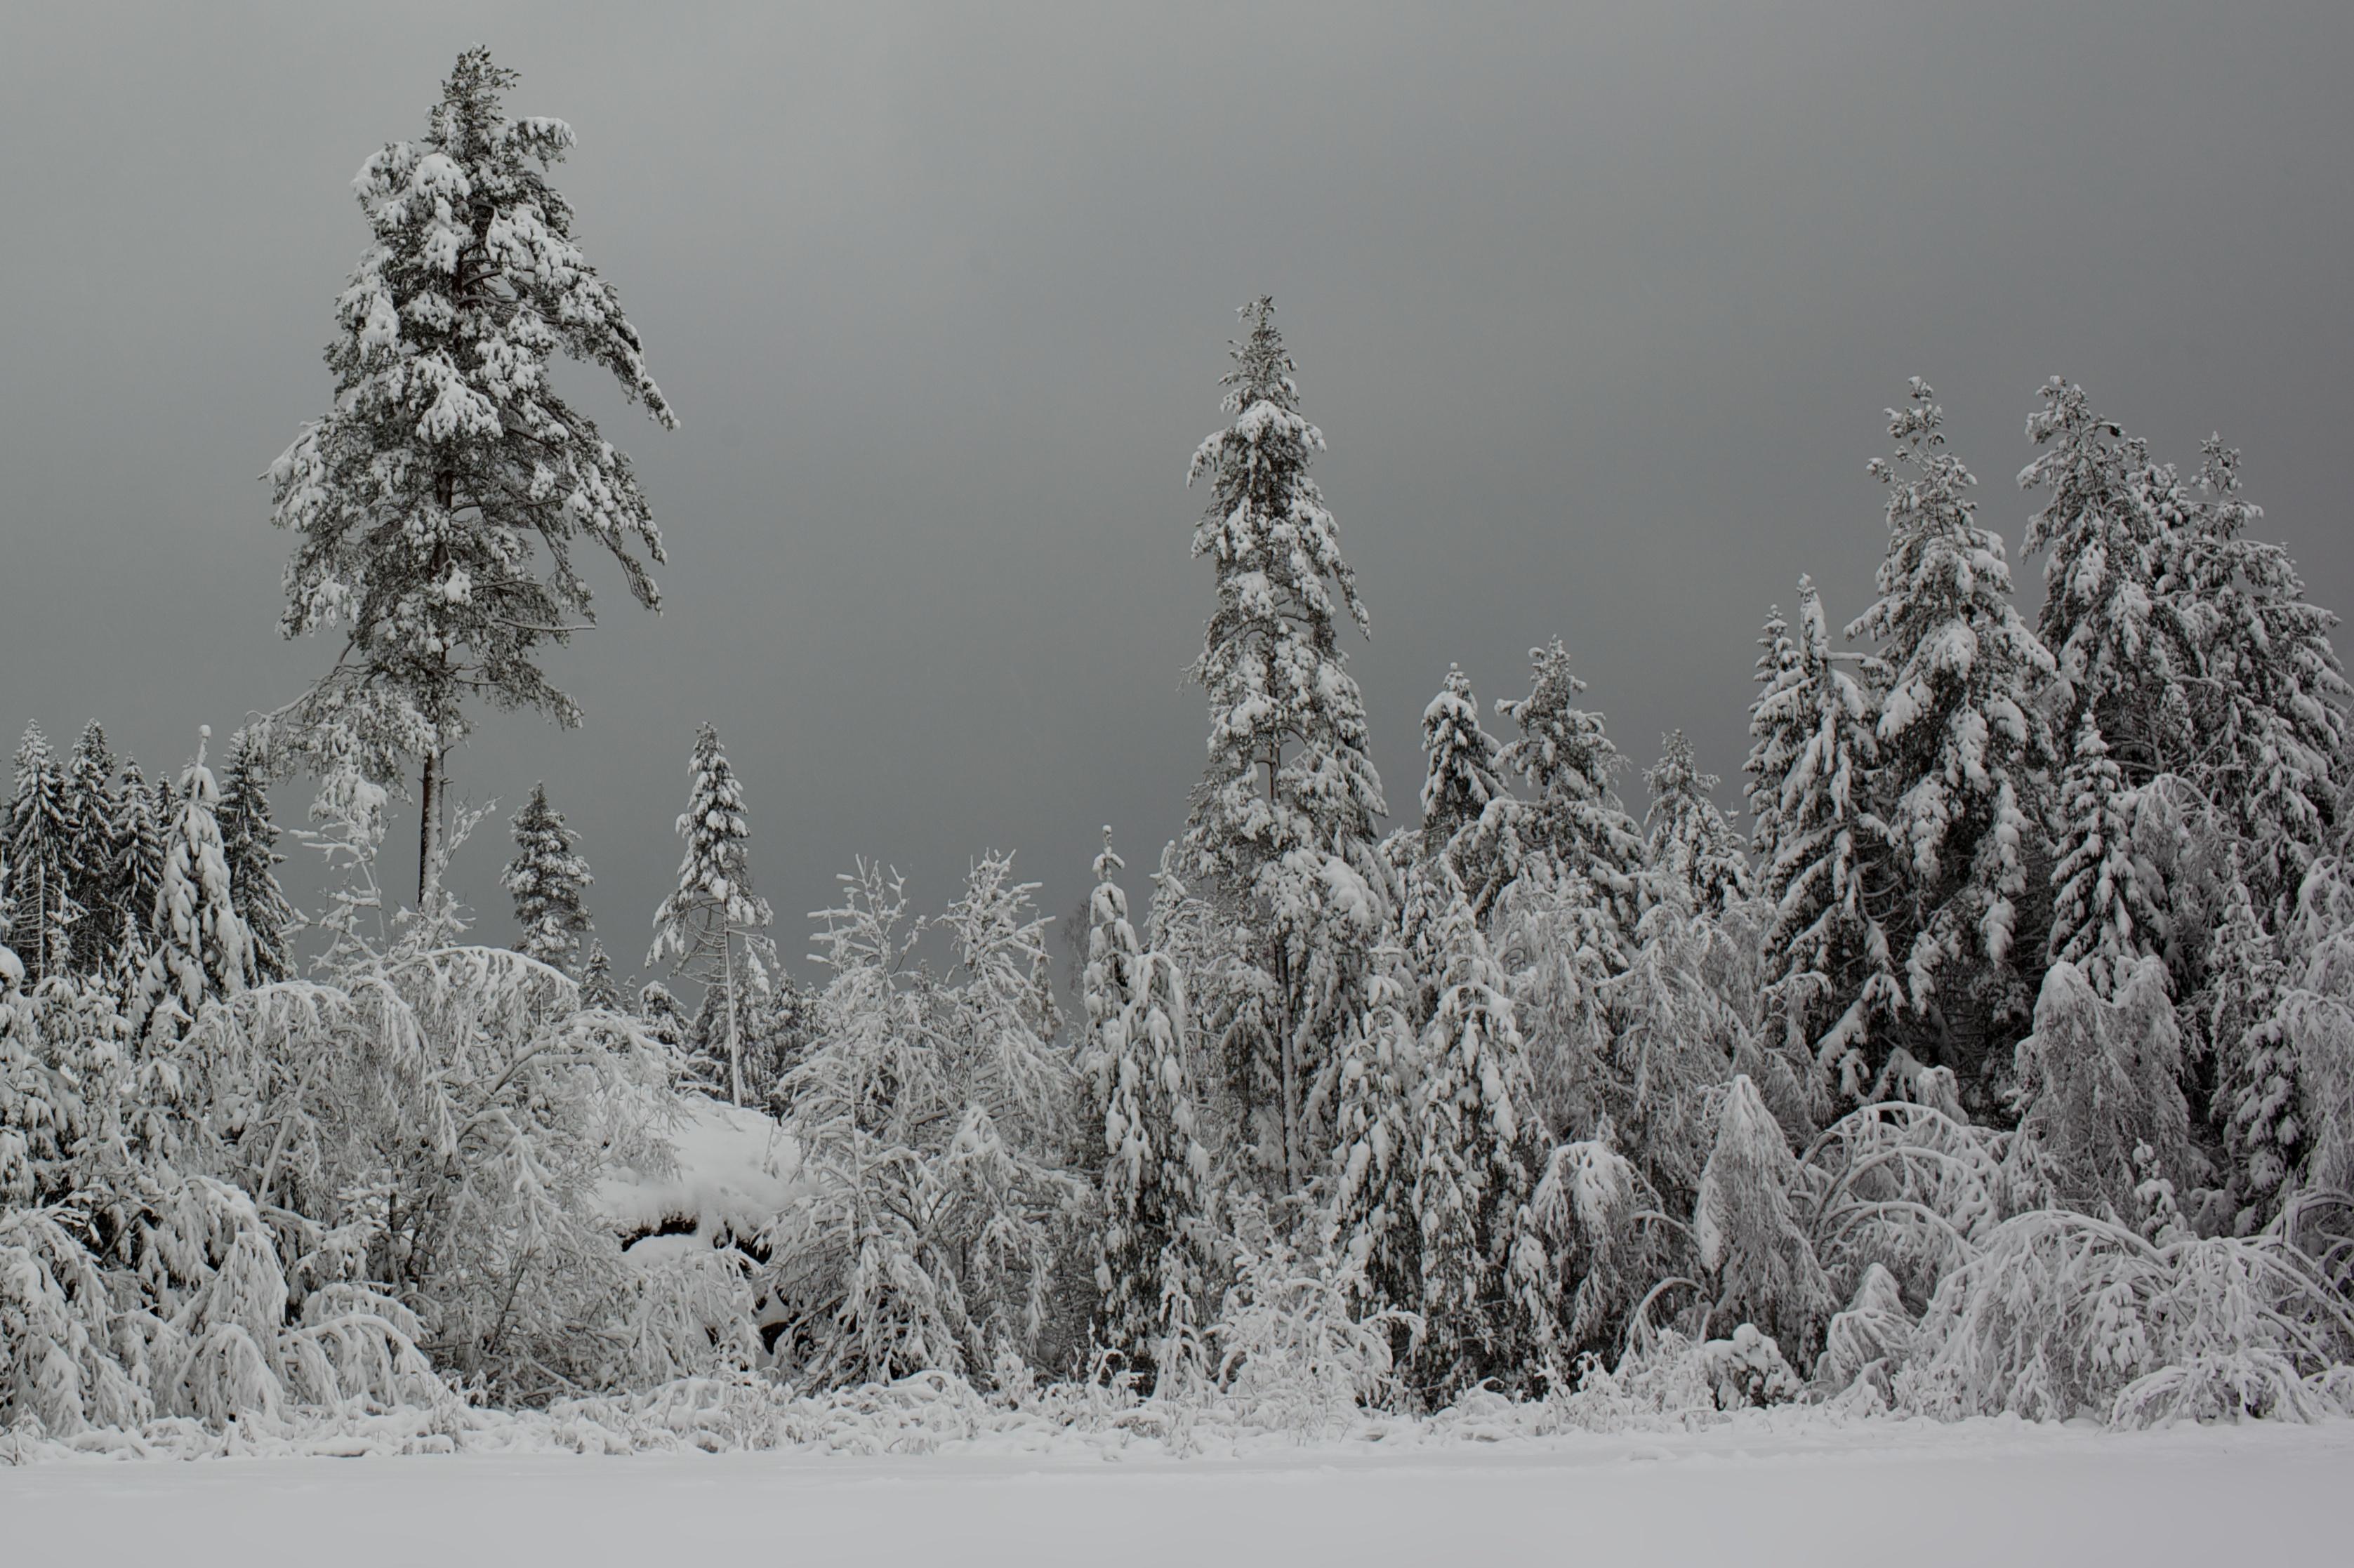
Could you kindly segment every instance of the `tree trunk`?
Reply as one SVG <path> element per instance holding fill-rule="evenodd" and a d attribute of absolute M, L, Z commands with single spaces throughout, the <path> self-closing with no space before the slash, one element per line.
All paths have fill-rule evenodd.
<path fill-rule="evenodd" d="M 726 989 L 731 1104 L 740 1106 L 745 1103 L 742 1079 L 736 991 L 732 972 L 732 935 L 723 928 L 723 980 Z"/>
<path fill-rule="evenodd" d="M 1296 1193 L 1301 1190 L 1299 1107 L 1298 1087 L 1297 1033 L 1287 954 L 1278 951 L 1277 976 L 1281 1002 L 1279 1009 L 1280 1118 L 1285 1182 L 1287 1193 Z"/>
<path fill-rule="evenodd" d="M 424 759 L 420 792 L 421 816 L 419 832 L 419 907 L 420 912 L 429 911 L 439 892 L 440 861 L 441 851 L 440 815 L 441 797 L 446 788 L 441 753 L 429 750 Z"/>

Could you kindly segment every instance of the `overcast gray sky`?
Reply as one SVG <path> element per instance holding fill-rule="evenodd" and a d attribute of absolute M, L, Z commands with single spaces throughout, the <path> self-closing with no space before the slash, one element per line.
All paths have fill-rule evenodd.
<path fill-rule="evenodd" d="M 1212 599 L 1182 474 L 1216 410 L 1235 306 L 1271 291 L 1330 451 L 1318 469 L 1374 620 L 1353 654 L 1394 816 L 1415 812 L 1419 710 L 1457 660 L 1487 702 L 1523 687 L 1528 648 L 1558 633 L 1638 764 L 1682 725 L 1734 800 L 1757 623 L 1811 570 L 1840 621 L 1864 607 L 1883 531 L 1868 461 L 1910 374 L 1935 384 L 1988 523 L 2015 546 L 2031 503 L 2013 485 L 2036 386 L 2053 372 L 2186 463 L 2211 429 L 2245 449 L 2252 490 L 2323 605 L 2354 605 L 2354 538 L 2345 508 L 2354 179 L 2354 5 L 2115 4 L 1508 6 L 10 6 L 0 14 L 0 728 L 37 718 L 61 744 L 93 713 L 154 773 L 323 669 L 333 648 L 278 638 L 281 536 L 257 476 L 326 399 L 331 302 L 366 239 L 348 181 L 383 141 L 416 135 L 458 50 L 479 40 L 523 76 L 509 110 L 569 119 L 581 144 L 559 174 L 589 256 L 619 287 L 685 429 L 665 436 L 599 389 L 585 398 L 637 461 L 673 551 L 658 619 L 603 578 L 604 626 L 554 659 L 587 726 L 493 715 L 454 764 L 461 792 L 501 799 L 502 821 L 460 863 L 456 885 L 504 938 L 504 821 L 539 777 L 585 840 L 599 928 L 627 974 L 673 869 L 693 726 L 716 721 L 749 793 L 757 871 L 788 940 L 856 853 L 889 859 L 936 901 L 983 846 L 1014 847 L 1058 914 L 1079 897 L 1099 823 L 1118 827 L 1136 896 L 1203 761 L 1204 706 L 1180 682 Z M 2030 603 L 2041 563 L 2013 563 Z"/>

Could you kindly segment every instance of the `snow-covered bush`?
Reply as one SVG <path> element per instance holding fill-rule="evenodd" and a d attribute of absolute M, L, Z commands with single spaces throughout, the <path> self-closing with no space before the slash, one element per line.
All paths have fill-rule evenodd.
<path fill-rule="evenodd" d="M 843 1385 L 933 1371 L 979 1376 L 1004 1346 L 1033 1354 L 1047 1325 L 1057 1258 L 1068 1254 L 1087 1185 L 1066 1171 L 1076 1079 L 1069 1057 L 1049 1045 L 1057 1022 L 1041 920 L 1002 855 L 976 861 L 964 895 L 940 919 L 957 957 L 952 972 L 938 976 L 912 959 L 928 923 L 910 916 L 902 880 L 871 864 L 844 878 L 848 895 L 820 937 L 832 977 L 822 997 L 822 1038 L 782 1086 L 787 1126 L 802 1149 L 802 1193 L 765 1232 L 763 1284 L 779 1305 L 779 1361 L 805 1385 Z"/>
<path fill-rule="evenodd" d="M 2144 1424 L 2178 1417 L 2311 1416 L 2347 1405 L 2343 1368 L 2354 1355 L 2354 1312 L 2310 1259 L 2275 1231 L 2253 1237 L 2199 1237 L 2179 1230 L 2154 1241 L 2112 1220 L 2056 1209 L 2036 1209 L 2004 1222 L 1969 1260 L 1946 1276 L 1920 1319 L 1911 1361 L 1893 1382 L 1901 1404 L 1939 1417 L 2010 1412 L 2032 1418 L 2065 1418 L 2086 1413 L 2119 1424 Z"/>
<path fill-rule="evenodd" d="M 1405 1393 L 1394 1354 L 1394 1336 L 1413 1346 L 1424 1329 L 1420 1315 L 1395 1308 L 1366 1311 L 1357 1307 L 1341 1270 L 1331 1256 L 1305 1255 L 1245 1216 L 1244 1260 L 1218 1316 L 1206 1331 L 1223 1408 L 1247 1425 L 1302 1432 L 1320 1431 L 1363 1408 L 1394 1405 Z"/>

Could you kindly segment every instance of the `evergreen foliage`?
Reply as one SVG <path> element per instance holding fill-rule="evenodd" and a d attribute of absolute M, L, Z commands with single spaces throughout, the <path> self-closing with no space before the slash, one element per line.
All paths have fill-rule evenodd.
<path fill-rule="evenodd" d="M 1809 578 L 1800 578 L 1800 616 L 1795 638 L 1776 630 L 1773 679 L 1751 708 L 1750 794 L 1761 853 L 1760 891 L 1772 908 L 1763 937 L 1761 1002 L 1790 1047 L 1812 1053 L 1822 1073 L 1850 1100 L 1865 1097 L 1886 1054 L 1885 1037 L 1905 998 L 1886 920 L 1893 912 L 1893 877 L 1884 827 L 1872 811 L 1872 789 L 1879 759 L 1873 667 L 1833 652 L 1819 596 Z"/>
<path fill-rule="evenodd" d="M 2053 672 L 2052 659 L 2013 609 L 2001 540 L 1975 521 L 1974 477 L 1946 448 L 1942 413 L 1928 385 L 1915 377 L 1906 408 L 1888 411 L 1895 451 L 1872 467 L 1887 492 L 1888 548 L 1876 579 L 1880 599 L 1849 627 L 1849 637 L 1872 639 L 1887 680 L 1876 724 L 1881 762 L 1873 793 L 1895 848 L 1903 906 L 1891 935 L 1900 948 L 1909 1006 L 1925 1053 L 1976 1086 L 1999 1065 L 1992 1046 L 2028 1006 L 2032 965 L 2019 960 L 2041 948 L 2030 898 L 2041 845 L 2039 779 L 2053 752 L 2033 696 Z"/>
<path fill-rule="evenodd" d="M 2099 996 L 2111 999 L 2140 957 L 2155 956 L 2162 922 L 2143 887 L 2133 848 L 2133 820 L 2137 800 L 2111 757 L 2090 705 L 2086 705 L 2061 783 L 2060 804 L 2064 822 L 2052 874 L 2055 894 L 2050 945 L 2052 959 L 2074 964 Z"/>
<path fill-rule="evenodd" d="M 1651 798 L 1646 819 L 1648 860 L 1656 878 L 1689 908 L 1712 915 L 1752 895 L 1752 872 L 1737 836 L 1714 804 L 1711 794 L 1720 781 L 1717 776 L 1700 772 L 1691 745 L 1681 728 L 1663 737 L 1663 756 L 1643 777 Z"/>
<path fill-rule="evenodd" d="M 15 757 L 15 790 L 5 826 L 10 906 L 9 940 L 26 969 L 28 987 L 71 971 L 77 926 L 86 915 L 73 895 L 84 875 L 72 856 L 84 833 L 75 817 L 66 779 L 37 723 L 27 728 Z"/>
<path fill-rule="evenodd" d="M 1479 821 L 1490 804 L 1507 796 L 1498 773 L 1500 744 L 1481 726 L 1478 699 L 1466 674 L 1451 664 L 1444 687 L 1424 711 L 1423 744 L 1426 771 L 1421 794 L 1423 853 L 1443 853 L 1463 830 Z"/>
<path fill-rule="evenodd" d="M 257 981 L 253 940 L 237 909 L 217 815 L 220 794 L 205 756 L 211 728 L 200 726 L 198 750 L 181 780 L 176 807 L 166 837 L 162 881 L 150 929 L 152 944 L 127 1009 L 131 1031 L 153 1052 L 186 1031 L 214 1000 L 235 996 Z"/>
<path fill-rule="evenodd" d="M 64 779 L 64 813 L 76 833 L 65 854 L 74 877 L 68 895 L 82 913 L 72 932 L 71 969 L 83 975 L 104 973 L 123 938 L 124 912 L 116 884 L 112 853 L 122 806 L 114 783 L 116 763 L 101 726 L 94 717 L 84 726 L 67 764 Z"/>
<path fill-rule="evenodd" d="M 550 683 L 537 662 L 544 644 L 564 641 L 593 620 L 590 589 L 575 565 L 575 546 L 590 542 L 611 554 L 634 598 L 653 608 L 658 594 L 637 551 L 660 563 L 663 542 L 628 459 L 555 389 L 550 370 L 559 355 L 603 369 L 664 429 L 677 422 L 645 366 L 638 334 L 573 238 L 573 209 L 546 176 L 576 140 L 561 120 L 506 117 L 501 101 L 516 78 L 479 46 L 460 56 L 420 139 L 390 143 L 366 162 L 354 185 L 373 238 L 336 304 L 336 333 L 326 352 L 334 399 L 270 467 L 274 523 L 301 535 L 286 574 L 288 636 L 341 626 L 347 641 L 334 667 L 279 719 L 290 744 L 323 760 L 348 752 L 377 780 L 421 762 L 420 902 L 430 903 L 447 756 L 469 730 L 462 702 L 469 694 L 577 724 L 578 705 Z"/>
<path fill-rule="evenodd" d="M 620 1012 L 621 1000 L 619 987 L 614 978 L 610 960 L 600 941 L 591 936 L 581 976 L 582 1004 L 584 1008 Z"/>
<path fill-rule="evenodd" d="M 1199 1139 L 1185 1048 L 1185 1006 L 1182 973 L 1167 955 L 1140 949 L 1117 876 L 1122 865 L 1106 829 L 1106 846 L 1096 861 L 1097 886 L 1090 899 L 1087 959 L 1083 986 L 1090 1035 L 1081 1063 L 1100 1140 L 1103 1224 L 1095 1268 L 1099 1304 L 1097 1330 L 1100 1344 L 1119 1352 L 1130 1367 L 1150 1372 L 1170 1336 L 1193 1329 L 1208 1284 L 1203 1241 L 1210 1157 Z"/>
<path fill-rule="evenodd" d="M 739 976 L 739 938 L 768 927 L 773 919 L 769 905 L 752 890 L 748 864 L 749 829 L 741 789 L 711 724 L 700 726 L 691 762 L 693 779 L 688 808 L 676 821 L 676 832 L 687 843 L 675 885 L 655 913 L 656 938 L 646 961 L 652 967 L 670 960 L 675 972 L 693 975 L 718 996 L 724 1007 L 726 1095 L 735 1104 L 747 1104 L 742 1046 L 743 989 L 749 974 Z"/>
<path fill-rule="evenodd" d="M 1237 938 L 1231 969 L 1197 976 L 1195 989 L 1244 1100 L 1261 1166 L 1288 1192 L 1305 1184 L 1320 1137 L 1306 1097 L 1362 1003 L 1371 949 L 1382 920 L 1381 894 L 1369 877 L 1374 819 L 1385 812 L 1378 777 L 1367 755 L 1363 703 L 1338 644 L 1334 600 L 1362 630 L 1370 623 L 1320 493 L 1307 468 L 1324 438 L 1299 412 L 1294 366 L 1265 296 L 1242 310 L 1247 335 L 1235 345 L 1223 408 L 1235 418 L 1195 450 L 1188 481 L 1207 480 L 1213 494 L 1192 546 L 1215 567 L 1217 600 L 1193 676 L 1211 697 L 1210 763 L 1194 794 L 1185 845 L 1205 891 Z"/>
<path fill-rule="evenodd" d="M 580 973 L 582 942 L 591 925 L 581 896 L 592 878 L 586 861 L 577 853 L 578 837 L 548 804 L 544 783 L 535 783 L 530 799 L 511 824 L 517 851 L 503 874 L 502 884 L 511 895 L 521 936 L 517 949 L 571 976 Z"/>
<path fill-rule="evenodd" d="M 1423 1037 L 1413 1188 L 1414 1228 L 1420 1243 L 1421 1312 L 1425 1324 L 1416 1383 L 1436 1396 L 1447 1398 L 1491 1376 L 1517 1382 L 1547 1368 L 1553 1338 L 1553 1286 L 1543 1250 L 1531 1234 L 1525 1210 L 1542 1169 L 1544 1147 L 1533 1107 L 1532 1082 L 1502 971 L 1493 963 L 1464 893 L 1457 885 L 1437 924 L 1439 996 Z"/>
<path fill-rule="evenodd" d="M 267 784 L 248 732 L 241 730 L 232 736 L 218 779 L 219 800 L 217 816 L 234 906 L 251 940 L 254 968 L 260 981 L 288 979 L 293 971 L 289 939 L 298 919 L 277 879 L 275 868 L 287 858 L 276 849 L 281 832 L 272 819 Z"/>
<path fill-rule="evenodd" d="M 1606 732 L 1603 715 L 1575 705 L 1585 683 L 1570 673 L 1567 652 L 1559 640 L 1532 652 L 1532 684 L 1528 696 L 1499 702 L 1498 709 L 1515 723 L 1521 734 L 1501 748 L 1501 767 L 1525 779 L 1531 794 L 1499 824 L 1506 845 L 1501 859 L 1515 867 L 1532 852 L 1545 853 L 1561 871 L 1585 881 L 1616 921 L 1621 938 L 1630 937 L 1642 908 L 1640 883 L 1646 854 L 1644 840 L 1616 796 L 1612 779 L 1627 763 Z"/>
<path fill-rule="evenodd" d="M 2054 376 L 2041 391 L 2042 405 L 2028 420 L 2027 433 L 2043 450 L 2019 476 L 2022 488 L 2049 490 L 2050 502 L 2031 517 L 2023 542 L 2026 552 L 2048 551 L 2039 637 L 2054 660 L 2059 734 L 2078 733 L 2088 715 L 2106 743 L 2126 782 L 2134 786 L 2180 767 L 2194 748 L 2186 679 L 2196 674 L 2195 651 L 2184 646 L 2181 620 L 2160 577 L 2167 553 L 2168 519 L 2151 505 L 2156 474 L 2141 443 L 2126 438 L 2118 425 L 2093 415 L 2083 388 Z"/>

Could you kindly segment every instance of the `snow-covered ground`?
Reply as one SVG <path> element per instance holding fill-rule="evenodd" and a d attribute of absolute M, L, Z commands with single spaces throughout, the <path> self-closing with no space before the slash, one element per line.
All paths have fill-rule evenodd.
<path fill-rule="evenodd" d="M 222 1460 L 189 1464 L 48 1463 L 0 1471 L 0 1563 L 164 1563 L 183 1568 L 301 1561 L 363 1564 L 780 1563 L 1172 1564 L 1220 1568 L 1258 1563 L 1700 1563 L 1712 1564 L 2232 1564 L 2259 1544 L 2272 1561 L 2342 1561 L 2346 1501 L 2354 1480 L 2354 1424 L 2243 1425 L 2127 1433 L 1987 1421 L 1944 1426 L 1914 1421 L 1783 1430 L 1763 1424 L 1666 1436 L 1591 1436 L 1406 1451 L 1308 1446 L 1190 1460 L 979 1453 L 862 1457 L 783 1453 L 591 1458 L 553 1456 Z"/>

